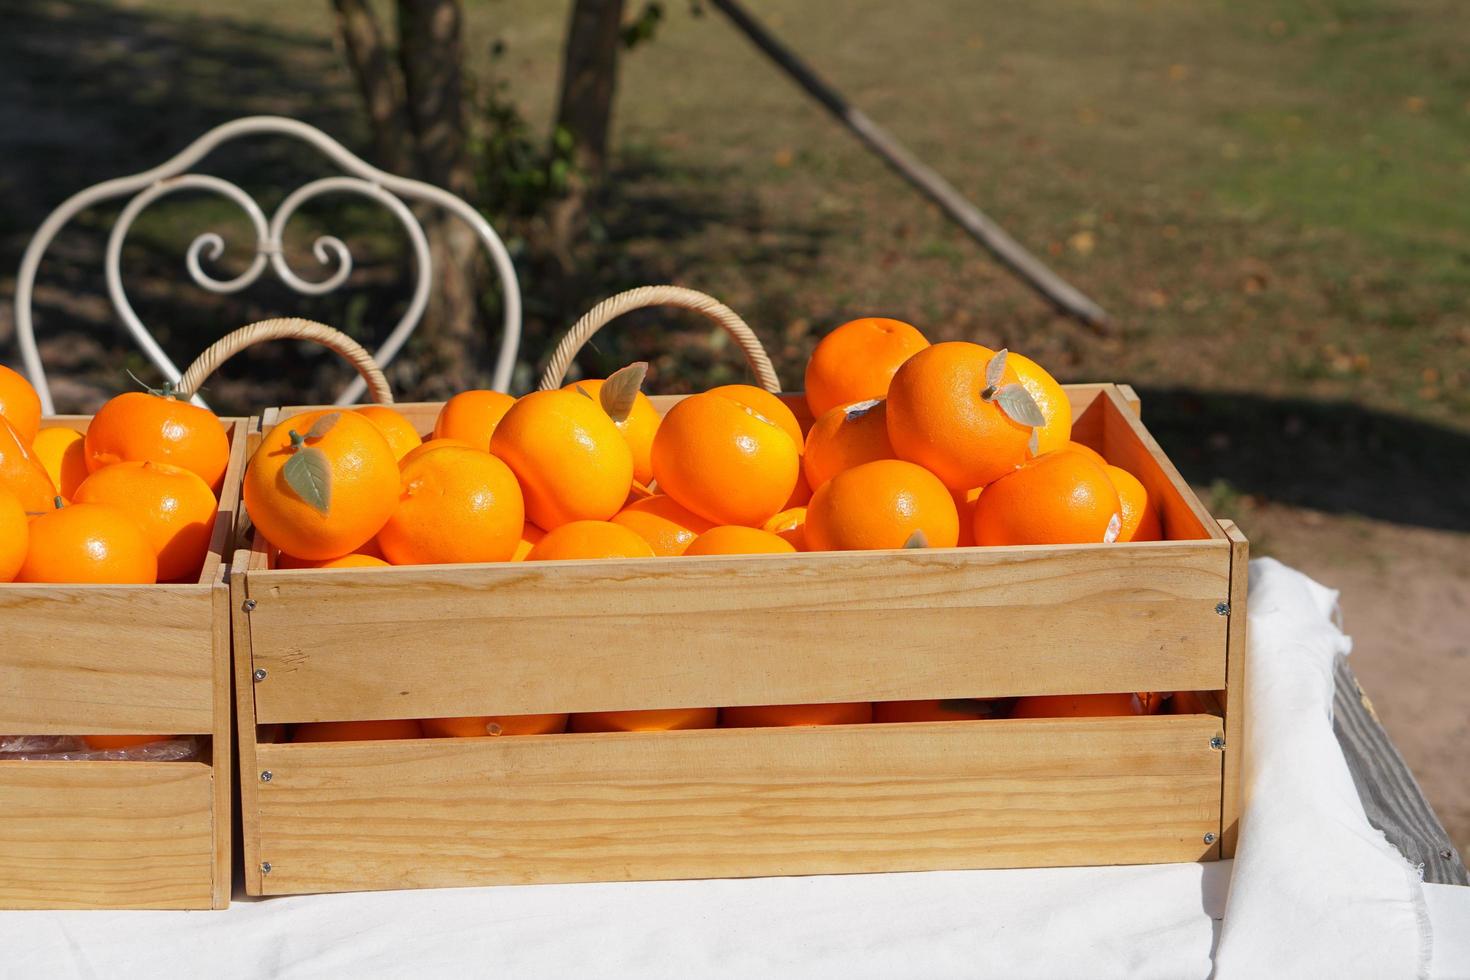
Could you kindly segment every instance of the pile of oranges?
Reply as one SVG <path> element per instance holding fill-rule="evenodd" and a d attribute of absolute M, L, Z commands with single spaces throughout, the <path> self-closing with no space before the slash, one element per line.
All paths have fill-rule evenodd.
<path fill-rule="evenodd" d="M 1158 512 L 1139 479 L 1071 440 L 1071 407 L 1061 386 L 1034 360 L 970 343 L 931 343 L 911 324 L 867 317 L 844 324 L 819 342 L 806 368 L 804 406 L 749 385 L 726 385 L 682 399 L 662 417 L 641 390 L 646 364 L 518 398 L 486 390 L 460 393 L 444 405 L 426 442 L 403 415 L 387 407 L 312 412 L 291 418 L 268 433 L 246 471 L 243 494 L 252 522 L 270 543 L 278 569 L 722 555 L 1152 540 L 1163 535 Z M 635 711 L 298 726 L 297 739 L 329 739 L 754 726 L 993 716 L 998 709 L 986 701 L 958 712 L 948 701 Z M 1054 712 L 1131 713 L 1134 702 L 1124 697 L 1047 707 Z"/>
<path fill-rule="evenodd" d="M 83 432 L 63 427 L 41 428 L 40 401 L 33 388 L 18 373 L 0 365 L 0 582 L 123 584 L 197 581 L 206 559 L 229 454 L 229 443 L 223 423 L 207 410 L 173 398 L 167 391 L 125 393 L 102 406 Z"/>
<path fill-rule="evenodd" d="M 295 416 L 268 434 L 245 473 L 244 500 L 255 526 L 278 551 L 277 567 L 294 568 L 753 554 L 962 546 L 1099 543 L 1158 539 L 1163 534 L 1158 512 L 1139 479 L 1071 439 L 1071 408 L 1062 387 L 1038 364 L 1020 355 L 963 342 L 930 344 L 916 328 L 896 320 L 869 318 L 846 323 L 822 339 L 806 367 L 805 426 L 786 399 L 750 385 L 726 385 L 682 399 L 661 417 L 641 389 L 646 365 L 635 364 L 604 380 L 585 380 L 518 398 L 488 390 L 463 392 L 446 402 L 426 442 L 404 416 L 385 406 Z"/>

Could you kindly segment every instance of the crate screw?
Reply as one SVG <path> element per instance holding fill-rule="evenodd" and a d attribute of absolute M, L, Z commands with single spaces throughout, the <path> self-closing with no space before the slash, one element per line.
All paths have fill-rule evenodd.
<path fill-rule="evenodd" d="M 256 668 L 253 672 L 253 679 L 257 682 L 263 681 L 268 675 L 266 668 Z"/>
<path fill-rule="evenodd" d="M 1204 844 L 1213 844 L 1216 839 L 1216 835 L 1212 832 L 1206 832 L 1203 837 Z"/>
<path fill-rule="evenodd" d="M 260 870 L 262 874 L 266 875 L 270 874 L 272 870 L 272 866 L 270 862 L 262 862 L 260 866 Z"/>
<path fill-rule="evenodd" d="M 246 613 L 251 612 L 257 607 L 257 601 L 251 597 L 243 601 L 243 608 Z"/>
<path fill-rule="evenodd" d="M 1453 853 L 1451 849 L 1447 848 L 1439 851 L 1439 856 L 1443 859 L 1448 860 L 1453 857 Z"/>
<path fill-rule="evenodd" d="M 1231 612 L 1231 608 L 1228 602 L 1223 601 L 1217 603 L 1215 607 L 1215 612 L 1221 616 L 1229 616 Z"/>
<path fill-rule="evenodd" d="M 269 770 L 265 770 L 260 773 L 260 781 L 267 783 L 273 779 L 273 773 Z"/>
<path fill-rule="evenodd" d="M 1215 736 L 1211 738 L 1209 745 L 1213 750 L 1222 750 L 1225 746 L 1225 740 L 1219 736 Z"/>

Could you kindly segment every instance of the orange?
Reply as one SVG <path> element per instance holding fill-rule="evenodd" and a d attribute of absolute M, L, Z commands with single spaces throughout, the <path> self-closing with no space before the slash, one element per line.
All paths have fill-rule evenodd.
<path fill-rule="evenodd" d="M 1020 382 L 1030 394 L 1045 420 L 1045 424 L 1035 429 L 1037 449 L 1033 455 L 1039 455 L 1062 448 L 1070 439 L 1072 416 L 1070 401 L 1062 387 L 1048 372 L 1033 360 L 1014 352 L 1008 352 L 1007 365 L 1014 370 Z"/>
<path fill-rule="evenodd" d="M 730 384 L 709 389 L 708 393 L 727 398 L 751 409 L 777 425 L 789 436 L 799 453 L 804 442 L 804 434 L 793 412 L 779 396 L 759 387 L 743 384 Z"/>
<path fill-rule="evenodd" d="M 1170 714 L 1203 714 L 1210 713 L 1204 702 L 1196 692 L 1190 691 L 1175 692 L 1170 700 Z"/>
<path fill-rule="evenodd" d="M 123 750 L 137 746 L 153 744 L 168 741 L 174 737 L 169 735 L 86 735 L 81 737 L 88 749 L 96 751 Z"/>
<path fill-rule="evenodd" d="M 807 551 L 805 528 L 807 507 L 794 507 L 780 512 L 765 523 L 762 529 L 774 534 L 791 544 L 796 551 Z"/>
<path fill-rule="evenodd" d="M 837 406 L 865 400 L 885 397 L 896 371 L 912 356 L 929 346 L 928 341 L 915 327 L 901 321 L 883 318 L 862 318 L 843 324 L 826 335 L 817 345 L 807 365 L 805 375 L 805 394 L 813 416 L 817 418 Z"/>
<path fill-rule="evenodd" d="M 393 452 L 396 459 L 401 462 L 406 455 L 424 442 L 411 422 L 399 412 L 390 407 L 381 405 L 369 405 L 355 409 L 356 413 L 366 418 L 374 424 L 384 436 Z"/>
<path fill-rule="evenodd" d="M 714 708 L 685 708 L 681 709 L 660 709 L 583 713 L 570 715 L 569 730 L 576 733 L 659 731 L 715 728 L 718 720 L 718 711 Z"/>
<path fill-rule="evenodd" d="M 333 742 L 414 739 L 422 738 L 424 734 L 419 722 L 415 720 L 377 720 L 373 721 L 355 721 L 304 723 L 293 725 L 292 742 Z"/>
<path fill-rule="evenodd" d="M 0 417 L 0 486 L 8 489 L 15 495 L 26 512 L 35 513 L 51 509 L 57 490 L 40 460 L 28 447 L 28 443 L 22 442 L 18 433 L 6 418 Z"/>
<path fill-rule="evenodd" d="M 1038 696 L 1022 697 L 1015 702 L 1010 714 L 1010 718 L 1046 718 L 1120 716 L 1145 714 L 1143 706 L 1136 695 L 1128 693 Z"/>
<path fill-rule="evenodd" d="M 1019 466 L 1027 457 L 1032 427 L 1012 417 L 1002 406 L 1003 400 L 1015 397 L 1029 402 L 1029 395 L 1006 357 L 977 344 L 947 341 L 924 349 L 902 365 L 893 378 L 887 397 L 887 423 L 890 440 L 897 457 L 926 467 L 952 490 L 965 490 L 990 483 Z M 998 384 L 992 386 L 986 372 L 1002 365 Z"/>
<path fill-rule="evenodd" d="M 74 498 L 76 504 L 108 504 L 130 516 L 143 531 L 157 556 L 157 577 L 159 582 L 192 582 L 198 579 L 209 551 L 216 512 L 216 501 L 213 493 L 200 477 L 188 470 L 162 463 L 144 462 L 124 462 L 101 469 L 87 478 L 78 489 Z"/>
<path fill-rule="evenodd" d="M 1151 503 L 1146 489 L 1134 475 L 1119 467 L 1105 464 L 1104 469 L 1118 494 L 1120 502 L 1121 529 L 1117 538 L 1118 542 L 1137 541 L 1155 541 L 1162 539 L 1162 529 L 1158 513 Z"/>
<path fill-rule="evenodd" d="M 809 502 L 812 495 L 812 489 L 803 471 L 799 467 L 796 484 L 782 508 L 787 509 L 800 506 L 804 506 Z"/>
<path fill-rule="evenodd" d="M 525 561 L 655 557 L 654 551 L 647 541 L 629 528 L 606 521 L 575 521 L 548 532 L 529 552 Z"/>
<path fill-rule="evenodd" d="M 731 728 L 816 726 L 823 725 L 864 724 L 873 720 L 873 709 L 869 702 L 855 703 L 810 704 L 726 707 L 720 711 L 720 727 Z"/>
<path fill-rule="evenodd" d="M 1105 466 L 1109 465 L 1101 454 L 1096 450 L 1088 446 L 1078 442 L 1069 440 L 1062 448 L 1068 451 L 1078 452 L 1090 459 L 1099 466 Z"/>
<path fill-rule="evenodd" d="M 520 398 L 499 422 L 491 442 L 491 451 L 511 468 L 523 488 L 527 518 L 549 532 L 569 522 L 587 520 L 606 521 L 621 510 L 631 490 L 634 470 L 633 455 L 622 433 L 597 402 L 570 390 L 537 391 Z"/>
<path fill-rule="evenodd" d="M 388 562 L 376 556 L 355 552 L 337 558 L 322 560 L 308 560 L 285 554 L 279 555 L 275 567 L 279 569 L 344 568 L 390 567 Z"/>
<path fill-rule="evenodd" d="M 278 425 L 264 438 L 247 467 L 243 487 L 244 504 L 256 528 L 281 551 L 306 560 L 326 560 L 357 551 L 375 536 L 398 507 L 400 496 L 400 472 L 387 440 L 373 423 L 352 411 L 318 411 L 296 416 Z M 329 475 L 325 492 L 311 493 L 311 483 L 291 482 L 290 473 L 306 473 L 308 464 Z M 291 462 L 304 456 L 304 463 Z"/>
<path fill-rule="evenodd" d="M 626 416 L 620 420 L 612 416 L 609 406 L 602 404 L 603 380 L 592 379 L 573 382 L 563 387 L 570 390 L 582 390 L 608 413 L 628 444 L 634 460 L 634 479 L 644 485 L 652 480 L 651 456 L 653 440 L 660 423 L 661 417 L 647 396 L 640 391 L 636 392 Z"/>
<path fill-rule="evenodd" d="M 515 550 L 510 560 L 515 561 L 522 561 L 526 559 L 533 547 L 545 537 L 545 531 L 528 521 L 523 524 L 519 540 L 516 545 Z"/>
<path fill-rule="evenodd" d="M 60 427 L 50 427 L 39 430 L 32 444 L 32 451 L 49 475 L 57 492 L 70 498 L 88 474 L 84 448 L 84 435 L 76 430 Z"/>
<path fill-rule="evenodd" d="M 1081 454 L 1063 450 L 1038 457 L 1017 470 L 987 486 L 976 502 L 973 527 L 977 545 L 1079 544 L 1104 542 L 1114 517 L 1120 515 L 1121 505 L 1116 491 L 1105 470 Z"/>
<path fill-rule="evenodd" d="M 791 543 L 774 533 L 741 526 L 726 525 L 713 528 L 701 535 L 685 550 L 684 554 L 693 556 L 702 555 L 769 554 L 795 553 L 796 549 Z"/>
<path fill-rule="evenodd" d="M 0 365 L 0 417 L 7 419 L 16 430 L 22 442 L 29 446 L 39 431 L 41 416 L 41 404 L 38 394 L 25 377 L 4 365 Z"/>
<path fill-rule="evenodd" d="M 975 505 L 983 488 L 973 488 L 963 492 L 955 491 L 951 492 L 956 505 L 959 527 L 957 546 L 962 547 L 969 547 L 975 545 L 973 525 Z"/>
<path fill-rule="evenodd" d="M 212 412 L 165 394 L 130 392 L 115 397 L 104 404 L 93 417 L 85 436 L 85 454 L 89 471 L 94 472 L 113 463 L 128 461 L 150 461 L 170 464 L 194 471 L 218 494 L 228 462 L 230 448 L 223 424 Z"/>
<path fill-rule="evenodd" d="M 397 508 L 376 536 L 386 559 L 394 565 L 493 562 L 510 560 L 515 553 L 525 521 L 524 502 L 515 476 L 501 460 L 481 450 L 447 447 L 428 454 L 402 468 L 402 494 Z"/>
<path fill-rule="evenodd" d="M 166 741 L 170 740 L 174 736 L 164 735 L 87 735 L 81 737 L 91 750 L 117 750 Z"/>
<path fill-rule="evenodd" d="M 447 438 L 430 438 L 412 449 L 399 459 L 400 470 L 413 461 L 428 453 L 442 448 L 453 447 L 473 449 L 479 448 L 463 440 Z"/>
<path fill-rule="evenodd" d="M 657 556 L 676 556 L 682 554 L 697 537 L 710 529 L 713 525 L 664 494 L 657 494 L 633 501 L 612 518 L 613 522 L 634 531 L 648 543 Z"/>
<path fill-rule="evenodd" d="M 17 495 L 0 485 L 0 583 L 12 582 L 25 561 L 29 539 L 29 528 L 27 515 Z"/>
<path fill-rule="evenodd" d="M 922 532 L 925 547 L 937 548 L 955 547 L 958 539 L 958 517 L 954 500 L 939 479 L 919 466 L 898 460 L 880 460 L 860 465 L 840 473 L 817 490 L 807 510 L 805 529 L 807 547 L 813 551 L 892 549 L 908 546 L 916 532 Z"/>
<path fill-rule="evenodd" d="M 435 423 L 432 434 L 434 439 L 447 438 L 459 439 L 481 450 L 488 450 L 494 432 L 501 420 L 517 401 L 511 396 L 501 392 L 486 390 L 470 390 L 454 395 L 443 405 Z"/>
<path fill-rule="evenodd" d="M 667 412 L 653 445 L 653 469 L 659 489 L 691 511 L 716 524 L 736 524 L 757 528 L 783 508 L 795 488 L 800 468 L 798 444 L 777 424 L 752 408 L 722 395 L 706 393 L 685 398 Z"/>
<path fill-rule="evenodd" d="M 565 732 L 568 716 L 564 714 L 539 714 L 500 716 L 480 716 L 424 719 L 420 721 L 424 735 L 431 737 L 452 737 L 456 738 L 553 734 Z"/>
<path fill-rule="evenodd" d="M 944 700 L 925 700 L 881 702 L 873 704 L 873 721 L 880 723 L 897 723 L 986 719 L 1000 716 L 1002 703 L 995 699 L 948 699 Z"/>
<path fill-rule="evenodd" d="M 886 400 L 872 399 L 836 407 L 823 414 L 814 423 L 806 439 L 803 461 L 803 470 L 807 481 L 814 490 L 839 473 L 866 462 L 895 458 L 888 434 Z"/>
<path fill-rule="evenodd" d="M 29 521 L 30 542 L 25 561 L 14 579 L 19 582 L 113 584 L 153 584 L 157 579 L 157 559 L 147 536 L 132 518 L 117 508 L 103 504 L 76 504 L 47 512 Z"/>

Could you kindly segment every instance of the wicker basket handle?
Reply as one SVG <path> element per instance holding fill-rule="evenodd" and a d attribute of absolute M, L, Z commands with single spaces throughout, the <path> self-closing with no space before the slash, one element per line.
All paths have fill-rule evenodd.
<path fill-rule="evenodd" d="M 773 393 L 780 392 L 781 386 L 769 356 L 752 329 L 733 310 L 706 294 L 682 287 L 664 285 L 635 288 L 618 294 L 598 304 L 576 322 L 558 344 L 538 386 L 542 391 L 560 387 L 572 360 L 589 339 L 606 324 L 624 313 L 653 306 L 672 306 L 701 313 L 724 329 L 741 348 L 761 387 Z"/>
<path fill-rule="evenodd" d="M 184 373 L 177 387 L 178 396 L 186 398 L 192 397 L 209 377 L 228 359 L 248 347 L 271 340 L 290 339 L 316 342 L 337 353 L 350 362 L 366 382 L 374 402 L 381 404 L 393 404 L 393 395 L 385 376 L 368 351 L 345 334 L 318 322 L 300 318 L 277 318 L 256 322 L 234 331 L 219 340 L 199 356 Z"/>

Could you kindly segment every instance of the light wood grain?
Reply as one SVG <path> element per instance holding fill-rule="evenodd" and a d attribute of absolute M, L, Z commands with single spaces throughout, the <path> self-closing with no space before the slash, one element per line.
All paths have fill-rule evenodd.
<path fill-rule="evenodd" d="M 247 571 L 253 664 L 269 673 L 255 688 L 256 718 L 262 723 L 565 711 L 1148 690 L 1223 689 L 1225 621 L 1213 609 L 1228 592 L 1228 549 L 1215 542 L 748 556 L 301 571 Z"/>
<path fill-rule="evenodd" d="M 1248 627 L 1247 618 L 1249 542 L 1233 521 L 1221 520 L 1220 525 L 1231 542 L 1231 572 L 1227 637 L 1227 689 L 1221 693 L 1225 706 L 1225 743 L 1223 765 L 1222 819 L 1222 856 L 1233 858 L 1238 841 L 1240 812 L 1242 808 L 1242 773 L 1246 741 L 1244 735 L 1247 715 L 1246 698 L 1246 682 Z"/>
<path fill-rule="evenodd" d="M 226 908 L 230 901 L 233 860 L 232 850 L 234 761 L 232 749 L 234 741 L 233 717 L 230 597 L 226 568 L 221 567 L 211 588 L 211 602 L 213 614 L 213 643 L 216 654 L 213 669 L 213 705 L 215 726 L 210 745 L 213 791 L 212 825 L 214 856 L 212 895 L 212 908 Z"/>
<path fill-rule="evenodd" d="M 1208 715 L 1148 718 L 981 722 L 305 745 L 260 745 L 259 760 L 274 776 L 259 789 L 261 856 L 273 866 L 263 885 L 266 894 L 457 885 L 1190 861 L 1211 855 L 1202 837 L 1218 827 L 1219 758 L 1207 745 L 1219 722 Z"/>
<path fill-rule="evenodd" d="M 213 902 L 214 832 L 214 792 L 211 767 L 200 763 L 2 761 L 0 765 L 0 908 L 143 908 L 188 909 L 209 908 Z"/>
<path fill-rule="evenodd" d="M 1130 385 L 1126 384 L 1117 384 L 1118 393 L 1123 400 L 1133 412 L 1141 418 L 1141 399 L 1134 388 Z"/>
<path fill-rule="evenodd" d="M 232 637 L 234 650 L 233 675 L 238 731 L 238 765 L 244 886 L 249 895 L 259 895 L 261 886 L 259 847 L 259 820 L 257 740 L 254 669 L 252 656 L 251 615 L 243 608 L 246 597 L 245 570 L 258 554 L 241 550 L 234 555 L 229 578 Z"/>
<path fill-rule="evenodd" d="M 229 422 L 232 450 L 208 560 L 198 583 L 148 586 L 0 584 L 0 623 L 5 624 L 0 650 L 0 734 L 215 734 L 215 672 L 229 657 L 228 644 L 217 644 L 211 593 L 229 543 L 245 449 L 243 421 Z M 219 729 L 228 733 L 228 720 Z"/>

